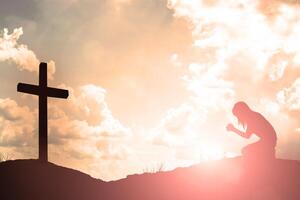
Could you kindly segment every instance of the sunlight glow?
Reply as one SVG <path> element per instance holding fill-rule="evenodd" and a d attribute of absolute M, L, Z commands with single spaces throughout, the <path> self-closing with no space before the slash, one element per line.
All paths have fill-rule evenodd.
<path fill-rule="evenodd" d="M 220 146 L 208 144 L 203 144 L 201 148 L 201 161 L 218 160 L 224 158 L 224 154 L 225 155 L 223 150 Z"/>

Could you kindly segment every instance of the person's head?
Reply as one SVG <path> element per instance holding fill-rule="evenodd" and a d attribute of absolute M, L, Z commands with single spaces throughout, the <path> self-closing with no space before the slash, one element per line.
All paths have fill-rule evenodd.
<path fill-rule="evenodd" d="M 251 110 L 248 105 L 244 102 L 241 101 L 236 103 L 235 104 L 232 110 L 233 115 L 237 117 L 239 123 L 243 125 L 244 128 L 245 126 L 246 125 L 249 118 L 247 118 L 251 115 L 249 115 L 251 111 Z"/>

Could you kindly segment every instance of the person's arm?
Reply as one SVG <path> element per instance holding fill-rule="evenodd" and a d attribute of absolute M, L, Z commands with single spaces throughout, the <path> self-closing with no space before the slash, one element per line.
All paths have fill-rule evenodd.
<path fill-rule="evenodd" d="M 247 138 L 247 139 L 251 136 L 252 132 L 247 128 L 246 132 L 243 132 L 236 128 L 231 124 L 228 124 L 226 128 L 228 130 L 226 131 L 231 131 L 241 136 L 242 137 Z"/>

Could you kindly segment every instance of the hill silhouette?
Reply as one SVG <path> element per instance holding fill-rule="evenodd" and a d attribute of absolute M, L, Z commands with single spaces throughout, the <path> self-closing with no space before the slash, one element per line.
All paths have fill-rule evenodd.
<path fill-rule="evenodd" d="M 276 159 L 267 163 L 260 161 L 247 161 L 241 157 L 226 159 L 218 161 L 208 162 L 186 168 L 179 168 L 168 172 L 148 173 L 140 175 L 131 175 L 124 179 L 116 181 L 106 182 L 93 178 L 88 175 L 81 172 L 63 167 L 50 163 L 42 163 L 37 160 L 22 160 L 8 161 L 0 163 L 0 198 L 6 200 L 10 199 L 35 200 L 49 199 L 62 200 L 85 200 L 101 199 L 108 200 L 119 200 L 123 199 L 134 200 L 150 200 L 208 199 L 268 199 L 277 200 L 300 199 L 300 162 L 296 161 Z"/>

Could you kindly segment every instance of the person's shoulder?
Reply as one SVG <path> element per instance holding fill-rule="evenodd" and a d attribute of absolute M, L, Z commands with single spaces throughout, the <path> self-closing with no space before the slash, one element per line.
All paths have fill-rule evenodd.
<path fill-rule="evenodd" d="M 258 123 L 255 121 L 259 120 L 257 121 L 266 120 L 266 119 L 261 113 L 254 111 L 253 111 L 252 114 L 251 118 L 254 123 Z"/>
<path fill-rule="evenodd" d="M 263 114 L 262 114 L 258 112 L 253 111 L 253 116 L 251 117 L 255 120 L 262 121 L 268 121 Z"/>

